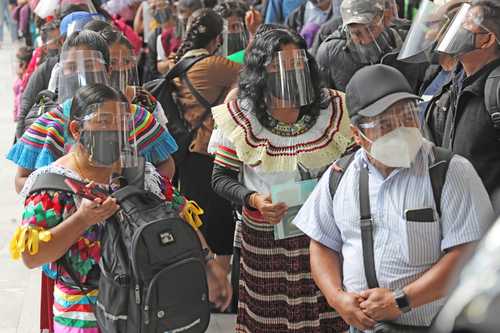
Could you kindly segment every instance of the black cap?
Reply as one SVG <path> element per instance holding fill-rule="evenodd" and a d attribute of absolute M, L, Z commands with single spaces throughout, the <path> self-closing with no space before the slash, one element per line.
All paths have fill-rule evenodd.
<path fill-rule="evenodd" d="M 402 73 L 396 69 L 386 65 L 378 64 L 376 65 L 366 66 L 355 73 L 349 82 L 346 88 L 346 101 L 349 114 L 351 118 L 359 115 L 367 117 L 372 117 L 384 112 L 391 106 L 399 101 L 406 99 L 420 99 L 420 97 L 414 94 L 409 83 Z"/>

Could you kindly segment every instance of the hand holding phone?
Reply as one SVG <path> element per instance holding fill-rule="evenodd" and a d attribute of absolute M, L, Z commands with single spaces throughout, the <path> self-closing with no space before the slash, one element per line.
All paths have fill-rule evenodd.
<path fill-rule="evenodd" d="M 89 184 L 72 179 L 67 178 L 65 182 L 72 190 L 75 194 L 81 197 L 92 201 L 98 198 L 104 201 L 108 198 L 108 194 L 102 190 L 96 187 L 92 183 Z"/>

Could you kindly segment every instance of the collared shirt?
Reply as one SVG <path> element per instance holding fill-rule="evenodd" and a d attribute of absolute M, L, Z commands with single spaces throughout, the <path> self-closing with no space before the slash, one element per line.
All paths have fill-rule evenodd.
<path fill-rule="evenodd" d="M 364 272 L 359 211 L 359 169 L 366 164 L 369 170 L 369 190 L 373 227 L 375 267 L 380 288 L 398 289 L 402 288 L 419 278 L 444 255 L 444 251 L 458 245 L 479 240 L 485 231 L 489 216 L 494 213 L 487 193 L 472 165 L 465 159 L 456 155 L 451 160 L 443 189 L 441 202 L 442 214 L 440 223 L 436 212 L 429 175 L 429 163 L 433 163 L 432 144 L 426 141 L 409 169 L 395 169 L 386 179 L 369 162 L 364 151 L 360 150 L 356 153 L 353 163 L 347 168 L 332 201 L 329 189 L 329 181 L 330 171 L 326 172 L 298 214 L 294 223 L 311 238 L 341 254 L 343 258 L 343 283 L 346 291 L 359 292 L 368 289 Z M 429 325 L 434 317 L 442 306 L 442 299 L 415 309 L 401 316 L 397 322 L 402 324 L 420 326 Z M 435 222 L 429 223 L 406 221 L 404 216 L 407 209 L 434 208 Z"/>
<path fill-rule="evenodd" d="M 332 4 L 330 4 L 330 7 L 326 10 L 325 11 L 321 9 L 312 3 L 308 1 L 306 4 L 304 15 L 304 20 L 303 25 L 305 26 L 307 24 L 314 23 L 320 25 L 325 22 L 328 18 L 330 13 L 332 10 Z"/>

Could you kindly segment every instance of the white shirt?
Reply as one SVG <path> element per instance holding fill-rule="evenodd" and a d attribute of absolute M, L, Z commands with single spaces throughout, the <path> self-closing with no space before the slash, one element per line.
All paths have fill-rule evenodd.
<path fill-rule="evenodd" d="M 429 164 L 432 157 L 432 144 L 426 140 L 410 169 L 396 169 L 386 179 L 369 162 L 363 149 L 357 152 L 352 163 L 345 171 L 333 199 L 329 190 L 329 180 L 331 169 L 324 175 L 311 195 L 303 206 L 294 223 L 311 238 L 343 255 L 343 284 L 347 291 L 359 292 L 368 289 L 364 272 L 361 238 L 359 204 L 359 171 L 362 164 L 367 164 L 369 169 L 369 189 L 371 209 L 374 226 L 373 236 L 374 244 L 375 267 L 380 288 L 399 289 L 416 280 L 444 255 L 444 251 L 458 245 L 479 240 L 483 234 L 493 213 L 489 197 L 480 179 L 469 161 L 462 157 L 455 155 L 451 160 L 443 189 L 441 203 L 442 211 L 441 222 L 437 216 L 429 174 Z M 425 326 L 430 325 L 432 320 L 442 306 L 442 299 L 420 307 L 400 317 L 396 322 L 408 325 Z M 406 221 L 404 212 L 408 209 L 420 209 L 433 207 L 435 214 L 435 222 L 429 223 Z"/>

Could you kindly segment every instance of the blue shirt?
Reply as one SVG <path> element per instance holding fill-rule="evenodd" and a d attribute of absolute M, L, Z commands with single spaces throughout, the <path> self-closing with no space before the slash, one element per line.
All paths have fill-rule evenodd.
<path fill-rule="evenodd" d="M 358 292 L 368 289 L 364 272 L 360 226 L 359 199 L 358 187 L 360 166 L 367 164 L 369 171 L 369 190 L 372 216 L 374 223 L 374 252 L 377 277 L 381 288 L 397 289 L 402 288 L 416 280 L 444 255 L 444 251 L 458 245 L 479 240 L 487 227 L 489 217 L 493 212 L 489 197 L 480 179 L 470 163 L 465 158 L 455 155 L 450 163 L 441 198 L 442 215 L 440 222 L 436 210 L 429 175 L 429 165 L 433 162 L 432 143 L 425 141 L 410 169 L 395 169 L 386 179 L 369 162 L 363 150 L 358 151 L 353 162 L 347 169 L 332 200 L 329 190 L 329 181 L 330 171 L 326 172 L 296 217 L 294 223 L 311 238 L 343 255 L 343 284 L 347 291 Z M 397 321 L 401 324 L 423 326 L 429 325 L 434 317 L 442 306 L 442 299 L 415 309 L 401 316 Z M 406 221 L 404 216 L 407 209 L 433 208 L 436 221 L 429 223 Z"/>
<path fill-rule="evenodd" d="M 269 0 L 267 6 L 265 18 L 265 24 L 272 23 L 278 23 L 282 24 L 292 11 L 299 7 L 299 6 L 305 2 L 305 0 Z"/>

